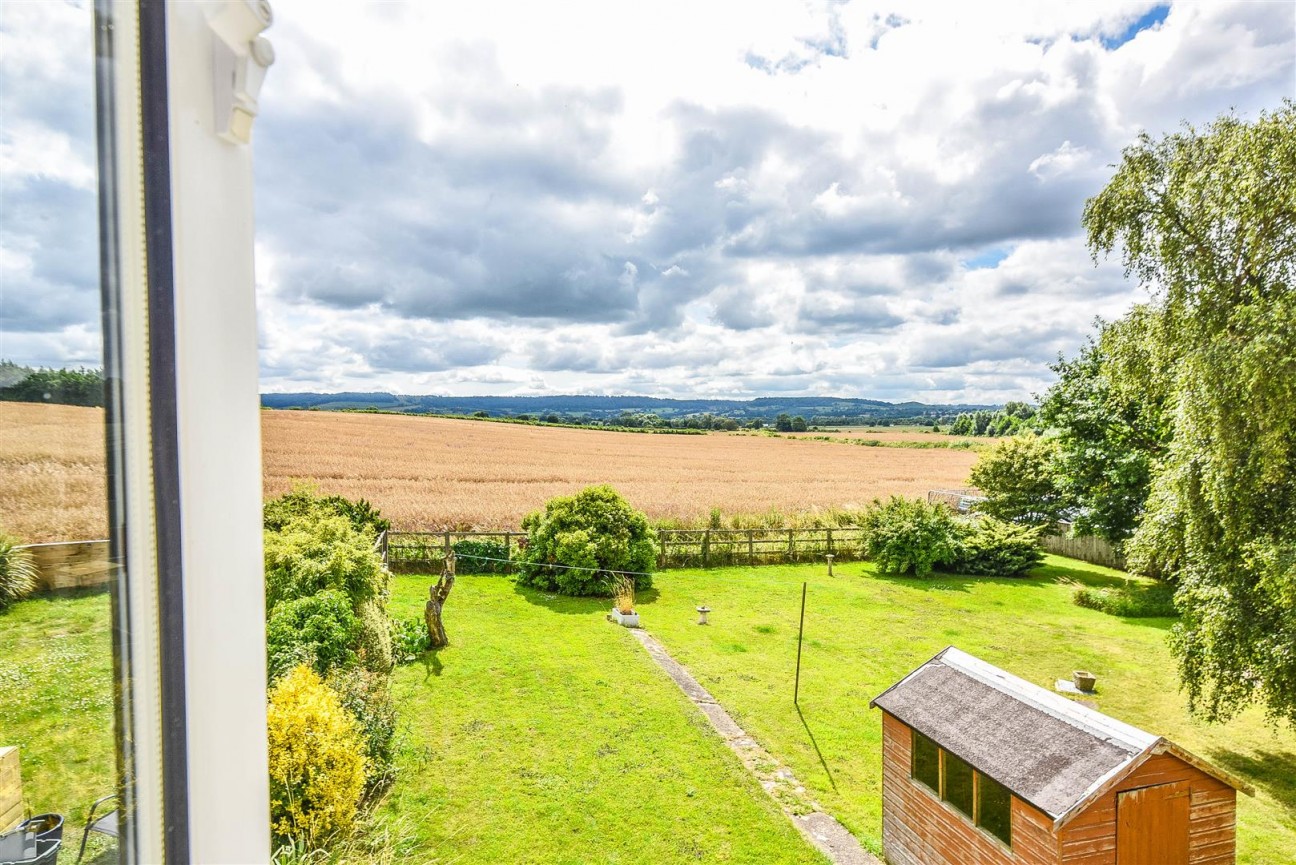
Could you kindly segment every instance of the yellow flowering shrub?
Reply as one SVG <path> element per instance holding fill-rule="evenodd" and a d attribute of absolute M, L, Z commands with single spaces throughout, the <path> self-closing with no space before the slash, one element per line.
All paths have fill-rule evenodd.
<path fill-rule="evenodd" d="M 270 691 L 268 713 L 271 825 L 276 836 L 303 842 L 312 847 L 321 846 L 336 833 L 351 829 L 366 778 L 364 744 L 355 721 L 311 667 L 300 665 L 283 677 Z"/>

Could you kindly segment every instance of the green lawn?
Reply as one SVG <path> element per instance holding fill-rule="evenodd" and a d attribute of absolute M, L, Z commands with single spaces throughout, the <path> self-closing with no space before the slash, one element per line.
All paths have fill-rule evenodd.
<path fill-rule="evenodd" d="M 630 634 L 603 621 L 604 602 L 553 598 L 517 588 L 504 577 L 461 577 L 446 609 L 452 646 L 396 672 L 396 693 L 407 730 L 400 777 L 376 817 L 397 840 L 397 857 L 411 862 L 820 862 L 720 742 L 697 711 L 651 663 Z M 868 564 L 841 565 L 832 579 L 818 565 L 663 572 L 637 602 L 646 628 L 663 642 L 767 749 L 795 770 L 812 795 L 876 850 L 880 832 L 880 718 L 867 701 L 946 645 L 954 644 L 1043 686 L 1083 666 L 1099 674 L 1099 709 L 1169 738 L 1251 781 L 1258 795 L 1239 799 L 1239 862 L 1285 864 L 1296 845 L 1296 733 L 1271 730 L 1255 712 L 1222 726 L 1201 725 L 1187 716 L 1164 639 L 1169 621 L 1116 618 L 1072 605 L 1067 578 L 1095 585 L 1116 581 L 1116 573 L 1053 557 L 1033 579 L 1007 580 L 939 576 L 928 580 L 877 577 Z M 78 820 L 93 799 L 112 787 L 113 751 L 107 595 L 88 594 L 30 599 L 0 613 L 0 743 L 21 745 L 26 796 L 33 811 L 60 811 Z M 428 577 L 397 577 L 391 610 L 399 616 L 420 616 Z M 801 580 L 809 581 L 800 715 L 791 700 Z M 698 627 L 694 606 L 709 604 L 712 625 Z"/>
<path fill-rule="evenodd" d="M 1117 582 L 1124 574 L 1051 556 L 1030 580 L 938 576 L 925 580 L 878 576 L 868 563 L 837 566 L 831 579 L 822 565 L 669 571 L 656 576 L 655 589 L 637 603 L 644 624 L 773 755 L 789 764 L 821 804 L 840 819 L 870 848 L 880 853 L 880 712 L 868 708 L 869 700 L 950 643 L 1046 688 L 1075 669 L 1089 669 L 1099 676 L 1097 708 L 1120 719 L 1166 737 L 1248 780 L 1256 787 L 1256 797 L 1239 796 L 1239 862 L 1286 864 L 1296 846 L 1296 733 L 1271 729 L 1258 712 L 1248 712 L 1226 725 L 1212 726 L 1193 721 L 1187 714 L 1165 640 L 1169 619 L 1121 619 L 1073 605 L 1067 579 L 1097 585 Z M 791 701 L 802 580 L 808 583 L 799 713 Z M 703 602 L 712 608 L 709 627 L 698 627 L 694 608 Z"/>
<path fill-rule="evenodd" d="M 384 806 L 385 813 L 411 827 L 414 838 L 403 850 L 412 862 L 670 863 L 675 862 L 817 863 L 825 861 L 805 842 L 696 710 L 649 658 L 630 633 L 605 621 L 606 602 L 552 597 L 514 586 L 506 577 L 461 577 L 447 605 L 446 623 L 452 645 L 396 672 L 396 695 L 414 747 L 405 749 L 399 778 Z M 421 615 L 428 577 L 397 577 L 391 609 L 397 616 Z"/>
<path fill-rule="evenodd" d="M 101 590 L 35 597 L 0 612 L 0 746 L 19 745 L 25 802 L 33 813 L 57 812 L 65 815 L 65 845 L 70 851 L 80 844 L 81 827 L 92 801 L 115 790 L 115 766 L 111 645 L 107 593 Z M 112 844 L 96 834 L 87 850 L 87 862 Z M 115 857 L 104 854 L 103 861 L 115 861 Z"/>

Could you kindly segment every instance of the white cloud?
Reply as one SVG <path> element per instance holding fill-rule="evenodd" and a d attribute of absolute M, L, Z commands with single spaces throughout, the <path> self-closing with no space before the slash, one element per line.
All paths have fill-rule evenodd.
<path fill-rule="evenodd" d="M 1186 120 L 1200 125 L 1232 107 L 1249 117 L 1293 94 L 1296 18 L 1289 6 L 1269 3 L 1175 3 L 1161 23 L 1133 32 L 1152 2 L 1014 3 L 665 1 L 654 3 L 327 3 L 275 0 L 277 61 L 265 85 L 256 139 L 259 294 L 266 389 L 352 389 L 418 392 L 719 394 L 826 393 L 894 399 L 985 401 L 1021 398 L 1044 388 L 1052 355 L 1077 349 L 1094 315 L 1116 316 L 1141 296 L 1114 265 L 1092 266 L 1079 230 L 1080 209 L 1139 130 L 1164 133 Z M 85 354 L 94 332 L 93 142 L 89 10 L 83 3 L 7 5 L 0 26 L 0 192 L 0 277 L 3 281 L 3 353 L 47 363 Z M 75 232 L 56 228 L 75 209 Z"/>

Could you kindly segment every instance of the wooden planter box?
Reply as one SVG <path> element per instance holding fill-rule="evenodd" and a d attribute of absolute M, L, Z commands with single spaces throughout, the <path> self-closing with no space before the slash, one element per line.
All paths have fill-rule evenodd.
<path fill-rule="evenodd" d="M 23 811 L 22 784 L 18 748 L 14 746 L 0 747 L 0 833 L 8 831 L 23 819 Z"/>

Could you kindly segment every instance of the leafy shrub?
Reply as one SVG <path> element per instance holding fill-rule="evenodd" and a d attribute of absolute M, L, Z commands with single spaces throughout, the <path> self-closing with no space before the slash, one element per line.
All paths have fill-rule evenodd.
<path fill-rule="evenodd" d="M 952 561 L 955 555 L 958 531 L 955 519 L 948 509 L 919 500 L 893 496 L 887 501 L 874 500 L 861 519 L 866 552 L 869 558 L 877 563 L 882 572 L 902 574 L 911 572 L 920 577 L 928 575 L 937 563 Z"/>
<path fill-rule="evenodd" d="M 290 492 L 278 498 L 266 502 L 263 507 L 263 524 L 265 529 L 276 531 L 281 530 L 296 518 L 304 516 L 341 516 L 346 518 L 358 532 L 371 539 L 376 538 L 381 532 L 390 530 L 390 521 L 382 517 L 380 512 L 364 499 L 351 500 L 339 495 L 329 496 L 317 496 L 312 486 L 300 483 Z"/>
<path fill-rule="evenodd" d="M 266 530 L 264 537 L 267 610 L 286 600 L 314 595 L 327 589 L 334 589 L 346 595 L 356 611 L 364 601 L 386 602 L 388 578 L 370 540 L 363 535 L 344 517 L 306 514 L 290 518 L 278 530 Z"/>
<path fill-rule="evenodd" d="M 375 672 L 389 672 L 393 665 L 393 656 L 391 638 L 391 621 L 377 602 L 367 601 L 360 605 L 358 617 L 358 653 L 362 663 L 368 669 Z"/>
<path fill-rule="evenodd" d="M 393 659 L 398 665 L 412 661 L 429 648 L 429 641 L 425 621 L 416 618 L 391 621 L 391 638 Z"/>
<path fill-rule="evenodd" d="M 1117 588 L 1096 588 L 1081 587 L 1076 589 L 1073 598 L 1074 603 L 1080 606 L 1101 611 L 1115 616 L 1140 618 L 1147 617 L 1177 617 L 1178 611 L 1173 604 L 1174 588 L 1165 584 L 1145 586 L 1128 584 Z"/>
<path fill-rule="evenodd" d="M 36 588 L 38 581 L 38 572 L 32 556 L 28 550 L 19 548 L 19 539 L 0 532 L 0 609 L 27 596 Z"/>
<path fill-rule="evenodd" d="M 353 667 L 333 670 L 325 682 L 335 693 L 341 705 L 354 719 L 364 744 L 366 792 L 371 794 L 383 788 L 395 778 L 394 760 L 396 749 L 397 717 L 387 675 Z"/>
<path fill-rule="evenodd" d="M 268 733 L 272 831 L 278 838 L 299 841 L 314 847 L 326 844 L 330 838 L 351 828 L 365 784 L 365 747 L 355 720 L 343 707 L 336 695 L 309 666 L 301 665 L 286 674 L 270 691 L 267 721 Z"/>
<path fill-rule="evenodd" d="M 346 597 L 336 591 L 328 590 L 315 595 L 287 600 L 273 607 L 268 621 L 266 638 L 269 674 L 271 681 L 300 665 L 306 665 L 322 676 L 335 667 L 353 665 L 357 659 L 354 648 L 360 632 L 360 623 L 354 614 Z"/>
<path fill-rule="evenodd" d="M 983 517 L 977 520 L 960 524 L 953 557 L 947 564 L 948 569 L 962 574 L 996 576 L 1017 576 L 1023 574 L 1040 563 L 1045 555 L 1040 543 L 1041 528 L 1005 522 L 988 517 Z"/>
<path fill-rule="evenodd" d="M 610 571 L 633 571 L 636 591 L 651 587 L 650 569 L 655 565 L 655 534 L 644 514 L 636 510 L 609 485 L 589 487 L 574 496 L 550 499 L 543 512 L 534 512 L 523 519 L 522 528 L 528 532 L 528 545 L 520 556 L 518 583 L 567 595 L 606 596 L 612 591 Z M 554 564 L 565 565 L 575 569 L 546 567 Z"/>
<path fill-rule="evenodd" d="M 457 574 L 499 574 L 508 572 L 509 551 L 504 544 L 492 541 L 465 539 L 454 543 L 452 548 L 457 558 L 456 562 Z M 484 561 L 480 559 L 490 559 L 490 561 Z"/>

